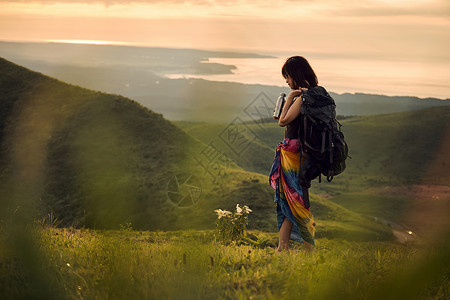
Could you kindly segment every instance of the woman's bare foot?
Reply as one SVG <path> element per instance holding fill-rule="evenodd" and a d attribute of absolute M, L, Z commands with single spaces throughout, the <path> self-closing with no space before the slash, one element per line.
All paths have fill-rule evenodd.
<path fill-rule="evenodd" d="M 305 241 L 302 242 L 304 242 L 305 250 L 309 253 L 313 253 L 315 251 L 315 247 L 311 244 Z"/>
<path fill-rule="evenodd" d="M 279 232 L 279 242 L 278 246 L 277 251 L 280 252 L 283 250 L 289 250 L 289 242 L 292 226 L 293 228 L 293 223 L 286 218 L 284 218 L 284 219 Z"/>

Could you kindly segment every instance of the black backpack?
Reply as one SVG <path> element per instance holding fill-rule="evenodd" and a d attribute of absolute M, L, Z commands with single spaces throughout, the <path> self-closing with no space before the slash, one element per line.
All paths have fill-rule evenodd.
<path fill-rule="evenodd" d="M 299 180 L 302 185 L 309 187 L 311 181 L 319 176 L 319 182 L 321 182 L 321 175 L 325 175 L 329 182 L 332 181 L 333 177 L 343 172 L 346 168 L 345 161 L 348 156 L 348 147 L 343 134 L 340 129 L 341 125 L 336 118 L 336 106 L 334 100 L 323 87 L 317 86 L 302 93 L 301 98 L 302 101 L 300 115 L 299 137 L 301 144 L 301 154 L 305 159 L 300 169 L 300 175 Z"/>

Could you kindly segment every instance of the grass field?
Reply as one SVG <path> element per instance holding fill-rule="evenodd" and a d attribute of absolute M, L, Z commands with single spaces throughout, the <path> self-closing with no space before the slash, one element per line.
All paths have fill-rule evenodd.
<path fill-rule="evenodd" d="M 58 228 L 36 226 L 31 230 L 10 232 L 2 230 L 2 236 L 0 288 L 3 299 L 143 299 L 348 299 L 448 299 L 450 288 L 448 279 L 450 258 L 448 240 L 439 245 L 402 244 L 391 242 L 349 242 L 345 240 L 318 238 L 316 253 L 305 253 L 299 244 L 293 244 L 290 252 L 276 253 L 274 247 L 277 242 L 276 234 L 252 230 L 247 232 L 247 238 L 237 244 L 224 245 L 217 241 L 214 230 L 153 231 L 134 231 L 129 226 L 120 231 L 98 231 L 86 229 Z"/>

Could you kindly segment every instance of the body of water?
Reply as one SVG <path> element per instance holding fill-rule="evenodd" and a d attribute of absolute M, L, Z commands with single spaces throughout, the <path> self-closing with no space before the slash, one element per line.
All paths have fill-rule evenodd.
<path fill-rule="evenodd" d="M 356 92 L 400 96 L 434 97 L 444 99 L 450 98 L 450 62 L 445 63 L 434 61 L 426 61 L 402 59 L 377 59 L 342 57 L 336 57 L 323 55 L 309 57 L 305 55 L 315 71 L 320 83 L 331 91 L 339 93 L 352 93 Z M 171 78 L 187 77 L 192 78 L 202 78 L 207 80 L 241 82 L 241 83 L 286 86 L 285 80 L 281 77 L 281 68 L 288 55 L 278 53 L 270 54 L 275 58 L 210 58 L 207 62 L 233 65 L 238 68 L 231 74 L 209 75 L 176 74 L 166 75 Z"/>

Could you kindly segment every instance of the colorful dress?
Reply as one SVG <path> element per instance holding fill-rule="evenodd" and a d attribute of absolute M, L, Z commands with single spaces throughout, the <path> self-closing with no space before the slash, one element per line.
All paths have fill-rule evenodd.
<path fill-rule="evenodd" d="M 293 224 L 292 230 L 290 235 L 290 239 L 300 242 L 306 241 L 314 246 L 315 226 L 313 216 L 310 211 L 308 192 L 307 188 L 301 186 L 299 182 L 299 173 L 301 156 L 300 153 L 300 142 L 298 138 L 286 138 L 277 145 L 274 159 L 269 176 L 269 183 L 275 191 L 275 200 L 277 212 L 277 220 L 278 230 L 280 230 L 283 221 L 286 216 Z"/>

